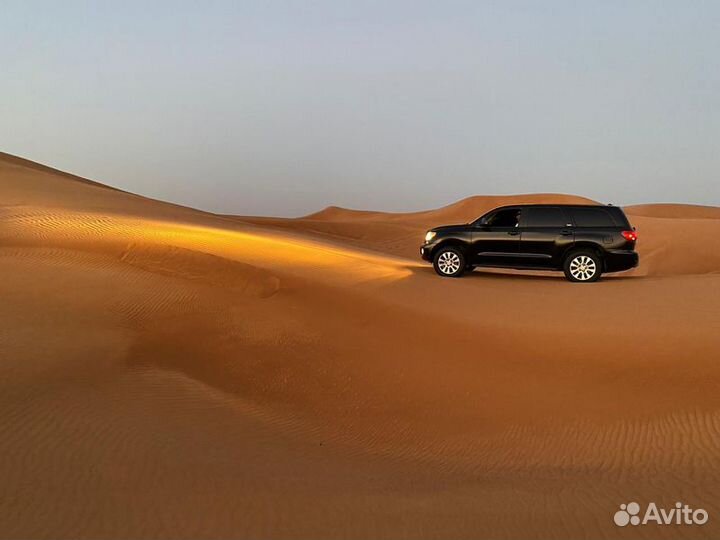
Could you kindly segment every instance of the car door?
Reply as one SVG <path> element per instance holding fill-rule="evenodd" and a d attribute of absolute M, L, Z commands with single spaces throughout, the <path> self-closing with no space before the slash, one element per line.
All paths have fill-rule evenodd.
<path fill-rule="evenodd" d="M 520 222 L 519 260 L 526 266 L 547 267 L 558 267 L 561 254 L 574 240 L 574 234 L 572 222 L 561 207 L 548 206 L 524 208 Z"/>
<path fill-rule="evenodd" d="M 474 258 L 473 264 L 488 266 L 514 266 L 517 260 L 520 238 L 519 226 L 520 220 L 520 208 L 502 208 L 489 215 L 472 230 L 472 250 Z"/>

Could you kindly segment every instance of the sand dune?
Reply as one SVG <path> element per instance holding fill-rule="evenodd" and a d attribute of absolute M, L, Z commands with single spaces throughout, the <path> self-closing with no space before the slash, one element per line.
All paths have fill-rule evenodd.
<path fill-rule="evenodd" d="M 525 194 L 509 196 L 473 196 L 434 210 L 405 213 L 388 213 L 346 209 L 334 206 L 329 207 L 319 212 L 308 215 L 304 219 L 312 221 L 356 221 L 360 220 L 395 221 L 410 223 L 428 224 L 428 220 L 443 220 L 442 223 L 453 222 L 465 223 L 472 220 L 495 207 L 512 204 L 539 204 L 552 202 L 560 204 L 596 204 L 596 202 L 586 198 L 571 195 L 559 194 Z"/>
<path fill-rule="evenodd" d="M 712 252 L 712 219 L 632 215 L 646 247 L 637 275 L 578 287 L 554 277 L 475 273 L 462 280 L 441 280 L 415 258 L 420 233 L 435 224 L 469 220 L 494 205 L 517 198 L 475 197 L 435 211 L 399 215 L 331 209 L 297 220 L 222 217 L 137 197 L 6 158 L 0 159 L 0 357 L 1 538 L 207 538 L 230 537 L 277 538 L 537 538 L 618 537 L 612 516 L 620 503 L 635 500 L 672 504 L 678 499 L 709 510 L 712 520 L 702 528 L 634 528 L 621 535 L 640 538 L 717 537 L 720 417 L 720 265 Z M 698 234 L 711 248 L 681 253 L 672 241 Z M 573 197 L 536 195 L 521 200 L 585 201 Z"/>
<path fill-rule="evenodd" d="M 632 215 L 658 218 L 691 219 L 720 219 L 720 208 L 709 206 L 674 204 L 646 204 L 625 207 L 625 210 Z"/>

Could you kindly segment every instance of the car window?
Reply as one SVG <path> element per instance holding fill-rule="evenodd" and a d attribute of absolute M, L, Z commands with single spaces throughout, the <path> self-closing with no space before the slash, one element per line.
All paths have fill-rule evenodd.
<path fill-rule="evenodd" d="M 527 227 L 563 227 L 566 225 L 567 221 L 562 210 L 556 207 L 550 207 L 548 208 L 528 208 L 523 212 L 524 220 L 524 225 Z"/>
<path fill-rule="evenodd" d="M 493 227 L 518 227 L 520 210 L 518 209 L 504 209 L 506 210 L 501 210 L 490 216 L 487 222 L 487 225 Z"/>
<path fill-rule="evenodd" d="M 615 221 L 616 225 L 627 228 L 632 228 L 627 218 L 621 208 L 613 206 L 607 208 L 606 211 L 609 212 L 614 221 Z"/>
<path fill-rule="evenodd" d="M 593 208 L 573 208 L 571 210 L 575 223 L 579 227 L 615 227 L 616 225 L 609 213 L 603 209 Z"/>

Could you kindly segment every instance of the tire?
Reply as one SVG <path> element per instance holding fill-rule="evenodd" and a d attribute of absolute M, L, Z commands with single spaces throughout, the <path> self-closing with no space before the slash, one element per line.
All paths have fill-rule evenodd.
<path fill-rule="evenodd" d="M 443 277 L 460 277 L 466 269 L 466 264 L 465 257 L 462 251 L 456 247 L 448 246 L 439 249 L 434 256 L 433 261 L 433 266 L 437 274 Z"/>
<path fill-rule="evenodd" d="M 577 250 L 570 253 L 566 258 L 563 267 L 565 276 L 570 282 L 585 283 L 595 282 L 600 278 L 602 271 L 602 260 L 598 254 L 590 250 Z"/>

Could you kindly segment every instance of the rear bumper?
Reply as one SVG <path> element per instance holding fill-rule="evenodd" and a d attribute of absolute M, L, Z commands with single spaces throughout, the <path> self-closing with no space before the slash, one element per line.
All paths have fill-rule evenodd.
<path fill-rule="evenodd" d="M 638 252 L 626 250 L 611 250 L 606 253 L 605 260 L 605 272 L 613 272 L 627 270 L 638 266 L 639 262 L 639 257 Z"/>

